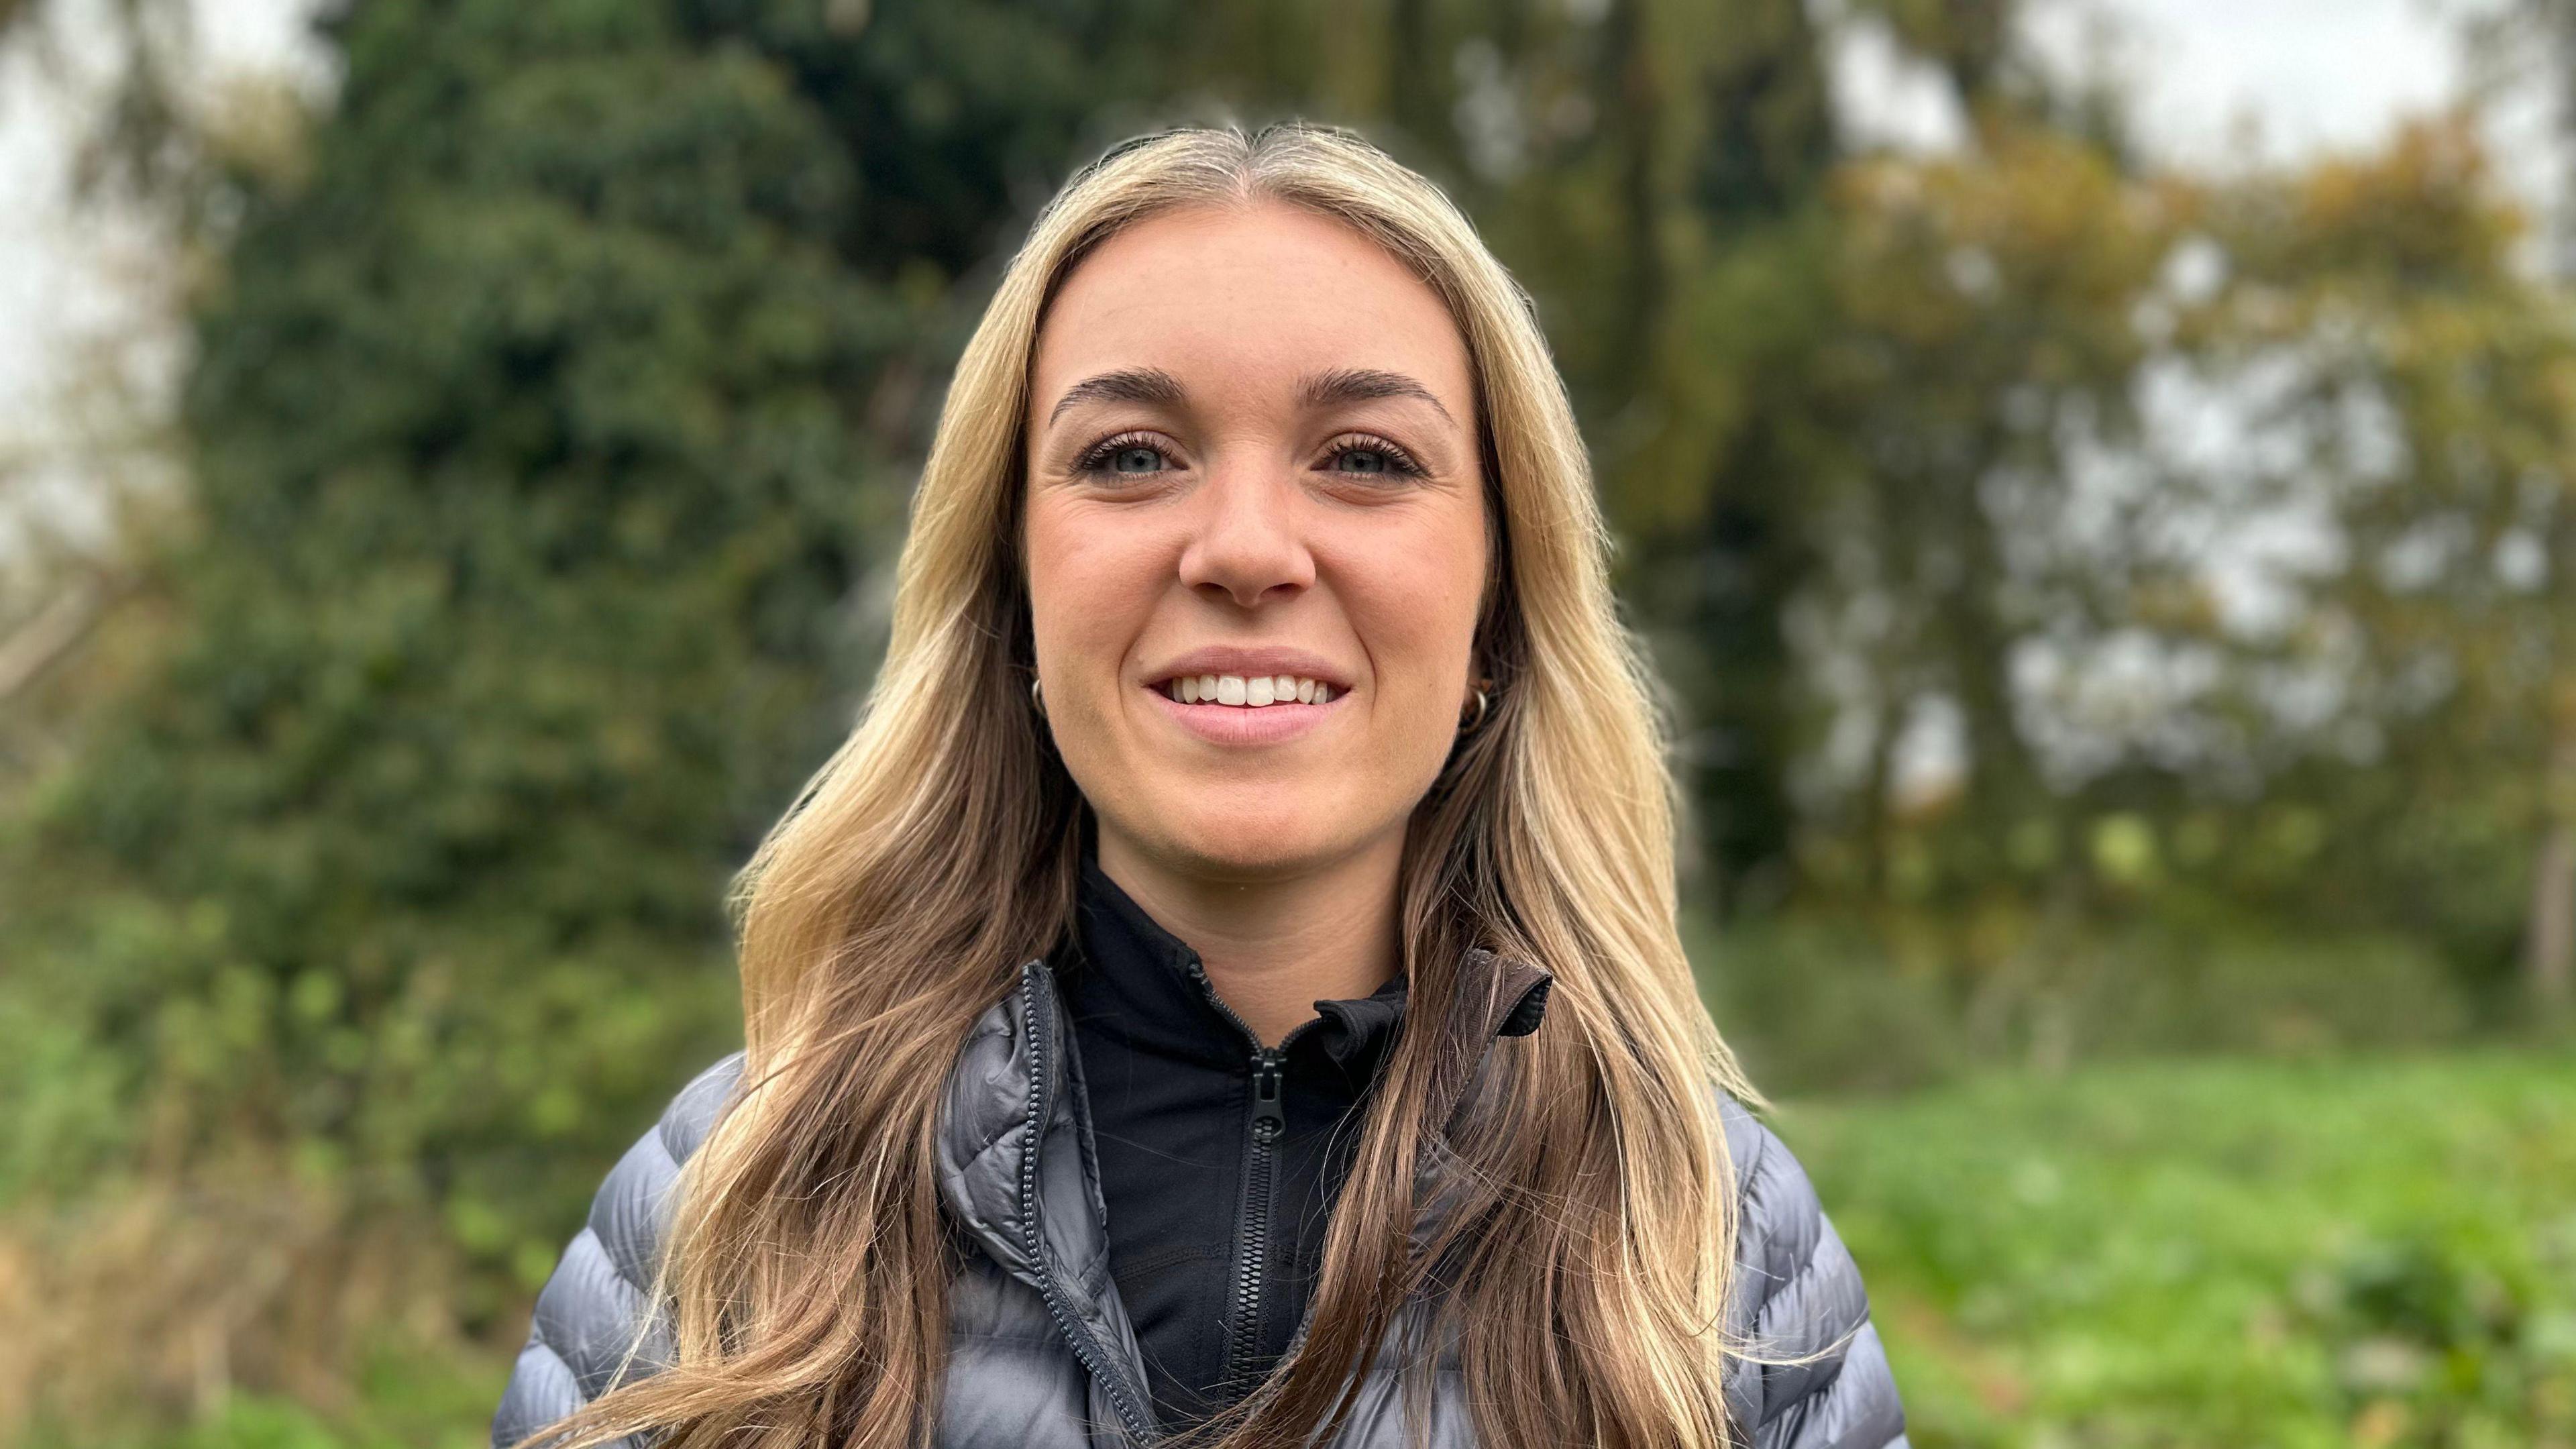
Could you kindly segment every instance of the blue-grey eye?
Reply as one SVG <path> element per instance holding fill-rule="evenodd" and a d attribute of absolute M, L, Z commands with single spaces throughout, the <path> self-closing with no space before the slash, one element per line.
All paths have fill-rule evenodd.
<path fill-rule="evenodd" d="M 1110 462 L 1113 471 L 1121 473 L 1136 473 L 1158 471 L 1163 461 L 1158 451 L 1150 447 L 1132 446 L 1120 449 L 1112 455 Z"/>
<path fill-rule="evenodd" d="M 1342 455 L 1344 470 L 1362 473 L 1383 473 L 1391 470 L 1393 463 L 1383 451 L 1362 448 L 1346 450 Z"/>

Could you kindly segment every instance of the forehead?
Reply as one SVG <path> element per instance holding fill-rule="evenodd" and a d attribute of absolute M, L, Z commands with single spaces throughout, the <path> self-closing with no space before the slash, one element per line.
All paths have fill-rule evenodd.
<path fill-rule="evenodd" d="M 1370 368 L 1405 374 L 1423 382 L 1461 422 L 1474 416 L 1468 356 L 1455 322 L 1437 293 L 1386 250 L 1344 223 L 1283 203 L 1266 201 L 1165 212 L 1134 224 L 1100 245 L 1068 275 L 1041 322 L 1032 369 L 1033 423 L 1043 429 L 1048 408 L 1069 384 L 1107 369 L 1158 366 L 1178 376 L 1201 407 L 1284 398 L 1300 378 L 1328 368 Z M 1223 383 L 1223 395 L 1201 396 L 1213 383 Z"/>

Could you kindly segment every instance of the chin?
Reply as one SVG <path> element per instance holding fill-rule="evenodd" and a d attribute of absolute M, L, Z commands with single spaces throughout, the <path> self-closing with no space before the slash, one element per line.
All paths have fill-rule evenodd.
<path fill-rule="evenodd" d="M 1318 792 L 1299 792 L 1300 805 L 1290 806 L 1278 792 L 1225 792 L 1192 801 L 1153 800 L 1137 817 L 1121 821 L 1121 831 L 1168 867 L 1192 875 L 1218 879 L 1263 879 L 1296 874 L 1339 858 L 1360 847 L 1371 833 L 1361 822 L 1338 821 L 1314 798 Z"/>
<path fill-rule="evenodd" d="M 1350 844 L 1305 831 L 1243 830 L 1239 821 L 1211 820 L 1203 823 L 1166 822 L 1160 830 L 1144 837 L 1149 848 L 1167 854 L 1173 864 L 1193 874 L 1220 879 L 1256 879 L 1292 875 L 1345 853 Z"/>

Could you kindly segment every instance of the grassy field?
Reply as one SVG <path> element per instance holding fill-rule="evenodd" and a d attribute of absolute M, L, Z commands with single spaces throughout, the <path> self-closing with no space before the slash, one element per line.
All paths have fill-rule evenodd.
<path fill-rule="evenodd" d="M 1998 1078 L 1891 1102 L 1785 1107 L 1778 1126 L 1808 1166 L 1867 1278 L 1920 1446 L 2568 1445 L 2576 1442 L 2576 1061 L 2496 1054 L 2336 1063 L 2193 1062 L 2098 1068 L 2058 1081 Z"/>
<path fill-rule="evenodd" d="M 2446 1446 L 2576 1446 L 2576 1060 L 2498 1053 L 2338 1063 L 2182 1062 L 2086 1069 L 2062 1081 L 1998 1076 L 1897 1100 L 1793 1103 L 1778 1118 L 1866 1273 L 1920 1446 Z M 372 1374 L 360 1405 L 330 1416 L 288 1403 L 243 1398 L 217 1420 L 147 1449 L 343 1449 L 477 1445 L 507 1366 L 498 1360 L 433 1365 L 389 1359 Z"/>

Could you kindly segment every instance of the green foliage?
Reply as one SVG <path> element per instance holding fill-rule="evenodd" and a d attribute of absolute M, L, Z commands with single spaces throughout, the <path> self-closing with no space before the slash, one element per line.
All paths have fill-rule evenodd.
<path fill-rule="evenodd" d="M 477 3 L 361 6 L 330 24 L 347 66 L 335 109 L 297 168 L 237 177 L 222 281 L 201 304 L 182 417 L 192 446 L 193 534 L 160 561 L 174 623 L 129 687 L 83 720 L 79 750 L 1 822 L 0 1092 L 18 1119 L 0 1154 L 0 1207 L 33 1224 L 69 1220 L 140 1175 L 222 1193 L 275 1172 L 309 1185 L 324 1219 L 403 1228 L 423 1263 L 460 1262 L 430 1319 L 510 1333 L 601 1173 L 679 1081 L 738 1039 L 724 897 L 730 875 L 846 725 L 870 670 L 872 584 L 897 535 L 904 475 L 977 269 L 1103 108 L 1098 88 L 1168 15 L 1150 5 L 892 7 L 862 27 L 867 7 Z M 252 1379 L 283 1371 L 283 1347 L 235 1359 Z"/>
<path fill-rule="evenodd" d="M 68 1449 L 483 1449 L 489 1442 L 489 1419 L 498 1395 L 496 1372 L 505 1371 L 488 1352 L 432 1355 L 379 1348 L 367 1354 L 347 1393 L 327 1410 L 278 1393 L 229 1394 L 206 1413 L 179 1428 L 90 1423 L 40 1425 L 29 1440 Z"/>
<path fill-rule="evenodd" d="M 2451 1140 L 2530 1118 L 2527 1065 L 2085 1070 L 2107 1060 L 2215 1048 L 2305 1059 L 2450 1042 L 2499 1020 L 2514 956 L 2575 886 L 2534 866 L 2541 841 L 2576 849 L 2576 690 L 2567 668 L 2575 338 L 2564 296 L 2515 267 L 2521 225 L 2464 128 L 2421 127 L 2378 155 L 2218 182 L 2145 170 L 2106 96 L 2061 94 L 2015 50 L 2014 5 L 1859 0 L 1949 79 L 1977 143 L 1949 157 L 1851 156 L 1836 145 L 1818 12 L 1794 0 L 1492 7 L 1414 0 L 886 4 L 886 0 L 381 0 L 328 21 L 345 83 L 302 145 L 250 152 L 208 192 L 221 265 L 197 312 L 184 404 L 191 524 L 63 699 L 77 732 L 59 758 L 0 787 L 0 1264 L 143 1351 L 91 1375 L 147 1381 L 143 1417 L 200 1418 L 191 1446 L 446 1443 L 453 1405 L 408 1409 L 381 1369 L 345 1404 L 362 1325 L 393 1321 L 441 1355 L 508 1340 L 603 1169 L 680 1080 L 736 1039 L 726 884 L 848 723 L 870 675 L 886 562 L 950 359 L 1038 202 L 1103 145 L 1173 118 L 1309 116 L 1356 125 L 1450 188 L 1534 297 L 1590 439 L 1629 604 L 1674 689 L 1710 926 L 1693 941 L 1716 1015 L 1764 1084 L 1789 1091 L 1950 1087 L 1913 1102 L 1799 1116 L 1889 1305 L 1925 1442 L 2485 1442 L 2512 1424 L 2565 1427 L 2567 1306 L 2518 1172 L 2565 1186 L 2563 1155 Z M 2201 555 L 2279 509 L 2306 510 L 2335 556 L 2284 581 L 2286 623 L 2232 624 Z M 2144 399 L 2180 378 L 2245 402 L 2251 461 L 2220 468 L 2165 456 Z M 2461 1226 L 2370 1137 L 2369 1112 L 2433 1157 L 2466 1152 Z M 2142 658 L 2182 692 L 2084 695 L 2080 664 Z M 91 1369 L 0 1363 L 0 1414 Z M 187 1247 L 146 1292 L 117 1275 L 135 1236 Z M 1946 721 L 1954 760 L 1930 783 L 1904 775 L 1907 741 Z M 172 1349 L 220 1331 L 232 1355 L 218 1373 Z M 2288 1194 L 2269 1220 L 2236 1178 Z"/>
<path fill-rule="evenodd" d="M 367 1201 L 441 1215 L 474 1259 L 507 1264 L 554 1231 L 596 1155 L 729 1034 L 721 892 L 741 843 L 785 792 L 851 684 L 834 666 L 836 611 L 888 501 L 852 416 L 852 396 L 900 339 L 904 306 L 846 274 L 832 245 L 856 201 L 848 162 L 783 69 L 650 10 L 480 5 L 448 19 L 414 7 L 371 7 L 347 21 L 348 87 L 301 190 L 251 193 L 224 290 L 205 307 L 185 407 L 196 446 L 200 541 L 172 567 L 186 616 L 156 679 L 101 719 L 78 767 L 44 784 L 16 843 L 9 914 L 22 933 L 11 988 L 74 1010 L 92 1079 L 123 1075 L 126 1139 L 65 1133 L 31 1143 L 27 1171 L 78 1178 L 77 1152 L 140 1152 L 170 1171 L 242 1143 L 265 1143 L 349 1174 Z"/>
<path fill-rule="evenodd" d="M 2038 932 L 2008 949 L 1961 939 L 1961 930 L 1944 918 L 1894 918 L 1873 928 L 1804 916 L 1754 920 L 1720 933 L 1696 922 L 1689 939 L 1712 1015 L 1766 1092 L 1894 1091 L 1941 1083 L 1986 1064 L 2018 1063 L 2047 1072 L 2102 1060 L 2219 1051 L 2290 1057 L 2422 1048 L 2461 1041 L 2478 1029 L 2492 1010 L 2484 997 L 2463 987 L 2454 967 L 2396 935 L 2349 932 L 2287 934 L 2241 917 L 2196 921 L 2177 913 Z M 1958 958 L 1992 952 L 2000 964 L 1969 983 L 1950 968 Z"/>
<path fill-rule="evenodd" d="M 2561 1057 L 2479 1056 L 2098 1068 L 2064 1079 L 1997 1076 L 1897 1103 L 1797 1106 L 1780 1129 L 1808 1167 L 1868 1282 L 1919 1445 L 2497 1445 L 2563 1442 L 2576 1420 L 2576 1069 Z"/>

